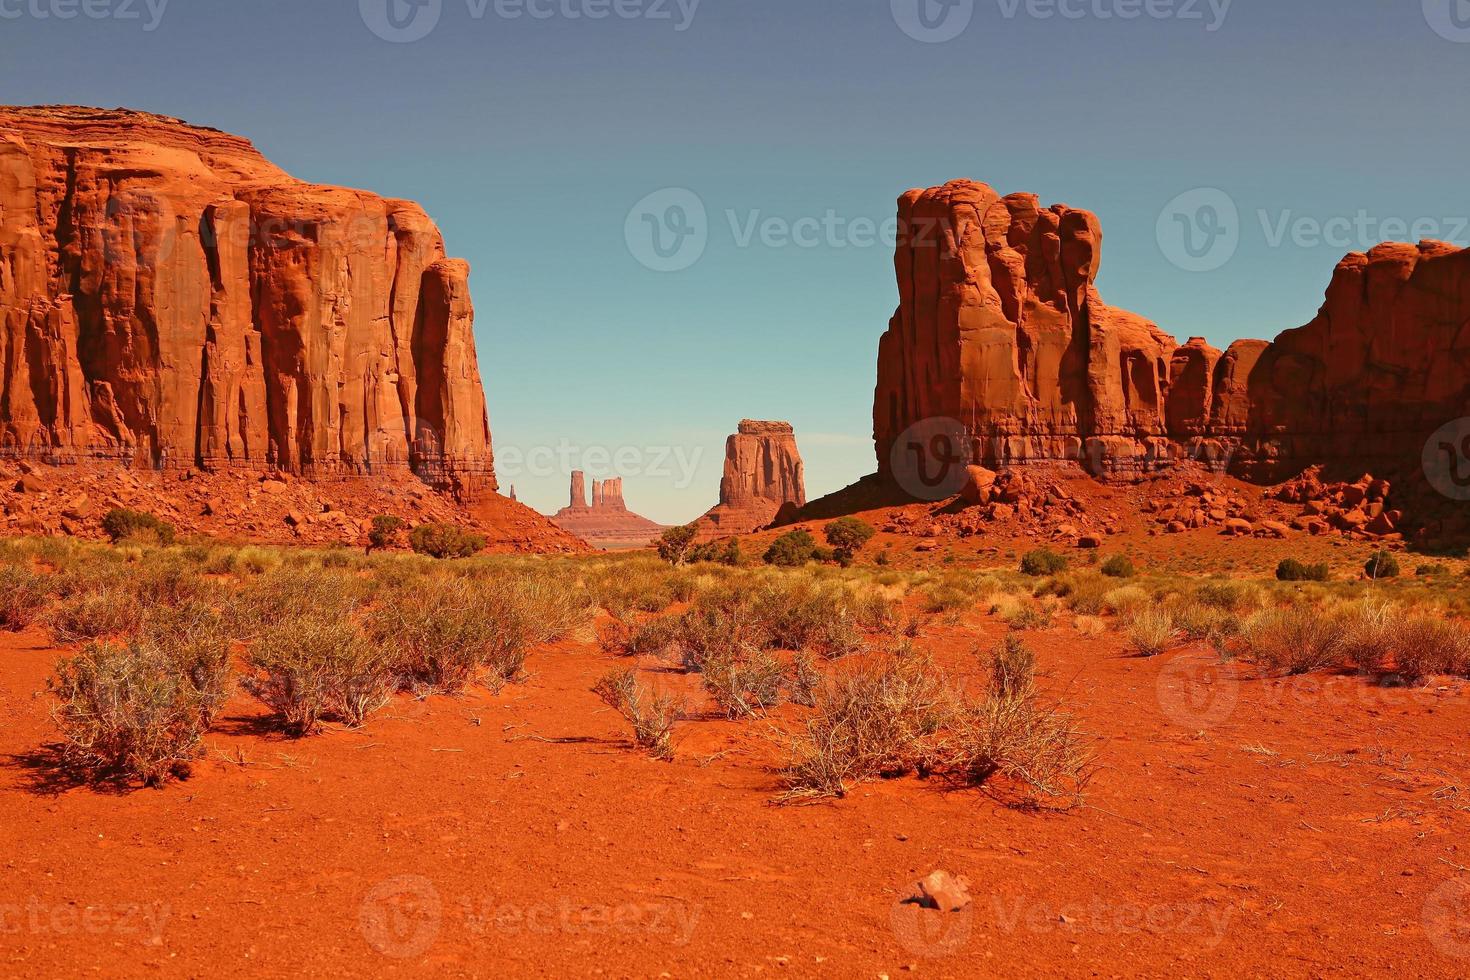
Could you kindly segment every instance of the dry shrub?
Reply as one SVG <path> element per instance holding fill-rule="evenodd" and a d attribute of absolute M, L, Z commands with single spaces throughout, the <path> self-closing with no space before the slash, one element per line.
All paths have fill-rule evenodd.
<path fill-rule="evenodd" d="M 1112 589 L 1103 595 L 1103 607 L 1105 611 L 1121 617 L 1128 617 L 1138 610 L 1151 604 L 1153 600 L 1149 592 L 1140 586 L 1132 585 Z"/>
<path fill-rule="evenodd" d="M 1236 613 L 1258 609 L 1263 601 L 1261 590 L 1251 583 L 1225 579 L 1204 582 L 1194 589 L 1193 596 L 1199 603 L 1207 607 Z"/>
<path fill-rule="evenodd" d="M 398 672 L 416 690 L 454 693 L 479 680 L 495 691 L 520 678 L 527 655 L 529 629 L 524 619 L 490 591 L 465 580 L 429 576 L 408 589 L 397 589 L 381 597 L 369 618 L 369 631 L 373 639 L 393 650 Z"/>
<path fill-rule="evenodd" d="M 91 780 L 141 781 L 144 785 L 158 785 L 175 776 L 187 776 L 191 763 L 202 754 L 201 739 L 218 704 L 211 704 L 209 696 L 197 689 L 170 653 L 152 643 L 136 642 L 128 644 L 90 643 L 78 656 L 60 661 L 48 687 L 59 702 L 52 715 L 63 736 L 62 761 L 68 768 Z"/>
<path fill-rule="evenodd" d="M 147 610 L 139 627 L 140 640 L 162 649 L 200 695 L 200 709 L 205 726 L 209 727 L 231 694 L 234 686 L 230 660 L 231 641 L 226 623 L 213 608 L 196 600 L 177 607 L 159 606 Z"/>
<path fill-rule="evenodd" d="M 569 638 L 588 638 L 597 608 L 588 593 L 569 580 L 554 575 L 542 573 L 504 576 L 481 584 L 487 594 L 485 600 L 502 617 L 516 617 L 521 621 L 527 642 L 533 646 Z"/>
<path fill-rule="evenodd" d="M 706 660 L 702 670 L 703 684 L 727 719 L 736 720 L 753 717 L 779 704 L 784 685 L 784 671 L 782 665 L 766 651 L 750 650 L 736 656 Z"/>
<path fill-rule="evenodd" d="M 1167 609 L 1159 606 L 1150 606 L 1135 610 L 1128 618 L 1127 634 L 1131 644 L 1139 656 L 1152 657 L 1160 655 L 1178 641 L 1180 635 L 1172 615 Z"/>
<path fill-rule="evenodd" d="M 816 651 L 834 659 L 851 654 L 862 647 L 864 629 L 876 631 L 885 628 L 894 619 L 894 602 L 876 590 L 856 591 L 839 582 L 816 582 L 803 575 L 791 574 L 774 580 L 753 592 L 751 614 L 769 636 L 768 644 L 778 649 Z"/>
<path fill-rule="evenodd" d="M 1342 631 L 1341 650 L 1343 659 L 1363 671 L 1377 674 L 1385 671 L 1395 645 L 1395 629 L 1402 614 L 1392 604 L 1369 598 L 1346 607 L 1341 616 Z"/>
<path fill-rule="evenodd" d="M 1034 685 L 1035 667 L 1035 653 L 1018 637 L 1009 634 L 990 654 L 990 683 L 992 693 L 1002 696 L 1014 696 L 1031 691 Z"/>
<path fill-rule="evenodd" d="M 389 655 L 368 642 L 351 621 L 304 615 L 266 627 L 256 639 L 248 658 L 252 672 L 242 680 L 242 686 L 281 718 L 287 735 L 300 738 L 317 732 L 323 718 L 332 718 L 352 727 L 360 727 L 369 715 L 387 704 L 398 684 Z"/>
<path fill-rule="evenodd" d="M 673 737 L 674 726 L 683 716 L 683 707 L 671 694 L 653 691 L 639 683 L 635 670 L 613 671 L 600 679 L 593 690 L 602 701 L 621 715 L 633 728 L 635 743 L 652 757 L 664 761 L 671 760 L 674 754 Z"/>
<path fill-rule="evenodd" d="M 1107 630 L 1107 624 L 1103 619 L 1097 616 L 1081 615 L 1075 617 L 1073 625 L 1077 632 L 1085 637 L 1093 638 L 1103 635 Z"/>
<path fill-rule="evenodd" d="M 805 707 L 813 707 L 816 702 L 816 694 L 822 682 L 822 674 L 818 671 L 815 659 L 807 653 L 799 652 L 792 658 L 785 681 L 787 694 L 792 703 Z"/>
<path fill-rule="evenodd" d="M 1287 607 L 1276 607 L 1263 610 L 1249 617 L 1241 624 L 1240 639 L 1247 657 L 1272 670 L 1297 675 L 1340 663 L 1344 654 L 1342 622 L 1328 611 L 1306 603 Z"/>
<path fill-rule="evenodd" d="M 77 592 L 55 604 L 44 618 L 58 643 L 68 645 L 109 637 L 118 638 L 129 636 L 137 630 L 144 616 L 144 607 L 132 591 L 119 585 L 104 585 L 90 590 Z"/>
<path fill-rule="evenodd" d="M 1465 675 L 1470 669 L 1470 634 L 1462 622 L 1433 614 L 1419 613 L 1390 620 L 1389 643 L 1394 653 L 1395 672 L 1406 682 L 1418 682 L 1430 676 L 1445 674 Z"/>
<path fill-rule="evenodd" d="M 50 587 L 45 576 L 21 567 L 5 566 L 0 568 L 0 629 L 18 632 L 28 627 L 40 617 L 50 599 Z"/>
<path fill-rule="evenodd" d="M 258 574 L 246 582 L 233 597 L 229 608 L 231 624 L 241 637 L 248 638 L 277 623 L 303 616 L 327 618 L 346 618 L 370 599 L 370 582 L 350 572 L 324 569 L 304 564 L 283 563 Z"/>
<path fill-rule="evenodd" d="M 816 692 L 814 714 L 789 746 L 790 756 L 782 772 L 787 789 L 780 799 L 786 803 L 846 794 L 851 786 L 869 780 L 930 771 L 935 737 L 953 716 L 954 705 L 943 676 L 930 662 L 918 656 L 899 659 L 880 668 L 866 668 L 826 680 Z"/>
<path fill-rule="evenodd" d="M 1084 615 L 1097 615 L 1106 610 L 1105 597 L 1116 588 L 1114 582 L 1109 578 L 1094 572 L 1078 572 L 1047 579 L 1037 586 L 1034 592 L 1036 596 L 1055 596 L 1063 600 L 1073 612 Z"/>

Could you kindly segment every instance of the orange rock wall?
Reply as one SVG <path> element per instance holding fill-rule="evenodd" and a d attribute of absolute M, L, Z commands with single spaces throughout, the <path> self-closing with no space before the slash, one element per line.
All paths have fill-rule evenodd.
<path fill-rule="evenodd" d="M 62 459 L 119 459 L 148 465 L 372 473 L 408 467 L 438 485 L 495 489 L 490 432 L 475 350 L 467 263 L 447 258 L 439 231 L 418 205 L 359 191 L 302 183 L 272 165 L 242 138 L 139 112 L 53 107 L 0 110 L 0 451 Z"/>
<path fill-rule="evenodd" d="M 1095 288 L 1103 237 L 1095 215 L 1059 204 L 1043 210 L 1033 194 L 1000 195 L 984 184 L 960 180 L 941 187 L 907 192 L 898 202 L 902 237 L 894 259 L 901 304 L 880 343 L 873 429 L 881 473 L 890 474 L 894 447 L 905 430 L 929 418 L 956 419 L 969 439 L 969 461 L 991 466 L 1047 459 L 1082 459 L 1098 472 L 1134 469 L 1186 455 L 1231 460 L 1239 469 L 1261 474 L 1331 460 L 1418 453 L 1429 433 L 1445 422 L 1470 413 L 1470 252 L 1441 243 L 1384 246 L 1346 258 L 1336 270 L 1323 311 L 1310 325 L 1284 334 L 1275 342 L 1240 340 L 1222 354 L 1197 337 L 1183 345 L 1141 316 L 1107 306 Z"/>

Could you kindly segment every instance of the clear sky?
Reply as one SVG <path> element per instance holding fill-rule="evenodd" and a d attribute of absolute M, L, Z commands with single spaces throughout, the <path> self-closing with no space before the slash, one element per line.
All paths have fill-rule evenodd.
<path fill-rule="evenodd" d="M 295 176 L 419 200 L 443 228 L 450 253 L 471 260 L 480 354 L 503 481 L 542 511 L 564 504 L 569 465 L 625 476 L 629 504 L 661 522 L 688 521 L 715 501 L 724 438 L 742 417 L 788 419 L 796 426 L 813 498 L 874 470 L 870 418 L 876 344 L 897 301 L 884 224 L 903 190 L 963 176 L 1099 212 L 1106 235 L 1100 286 L 1108 302 L 1143 313 L 1180 338 L 1201 334 L 1218 345 L 1299 325 L 1314 315 L 1335 261 L 1382 238 L 1439 237 L 1470 245 L 1465 94 L 1470 77 L 1470 0 L 410 0 L 0 0 L 0 102 L 128 105 L 243 134 Z"/>

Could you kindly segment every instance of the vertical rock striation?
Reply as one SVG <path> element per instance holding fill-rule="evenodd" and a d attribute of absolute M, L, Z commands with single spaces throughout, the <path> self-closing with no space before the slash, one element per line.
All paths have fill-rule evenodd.
<path fill-rule="evenodd" d="M 245 139 L 146 113 L 66 107 L 0 108 L 0 451 L 58 459 L 114 459 L 159 467 L 274 469 L 298 473 L 377 473 L 406 468 L 438 486 L 467 491 L 496 488 L 489 427 L 476 356 L 467 263 L 446 257 L 440 233 L 421 208 L 410 202 L 298 181 L 271 164 Z"/>

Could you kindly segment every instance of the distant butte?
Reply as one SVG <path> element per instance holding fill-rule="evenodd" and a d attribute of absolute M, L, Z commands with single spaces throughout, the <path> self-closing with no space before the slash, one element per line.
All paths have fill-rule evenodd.
<path fill-rule="evenodd" d="M 612 550 L 647 546 L 665 530 L 664 526 L 630 511 L 623 498 L 623 479 L 617 478 L 594 482 L 592 486 L 592 504 L 588 506 L 586 478 L 582 470 L 571 473 L 569 505 L 550 518 L 557 526 L 599 548 Z"/>
<path fill-rule="evenodd" d="M 784 515 L 793 514 L 806 504 L 803 461 L 798 450 L 793 427 L 787 422 L 745 420 L 728 440 L 719 503 L 697 522 L 704 537 L 744 534 L 767 527 Z"/>

